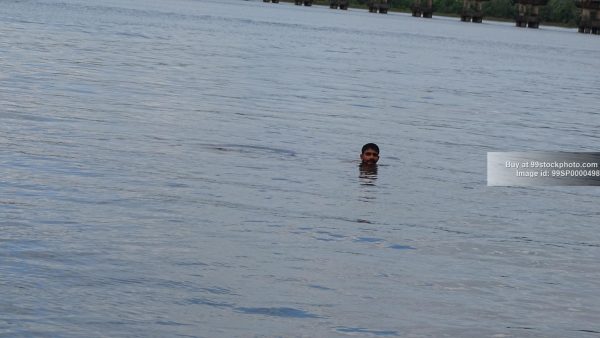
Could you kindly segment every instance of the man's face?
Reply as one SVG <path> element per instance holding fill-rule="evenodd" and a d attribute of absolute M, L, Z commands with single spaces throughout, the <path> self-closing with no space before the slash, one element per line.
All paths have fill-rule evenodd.
<path fill-rule="evenodd" d="M 372 149 L 366 149 L 361 155 L 360 157 L 362 161 L 363 164 L 376 164 L 379 159 L 379 153 Z"/>

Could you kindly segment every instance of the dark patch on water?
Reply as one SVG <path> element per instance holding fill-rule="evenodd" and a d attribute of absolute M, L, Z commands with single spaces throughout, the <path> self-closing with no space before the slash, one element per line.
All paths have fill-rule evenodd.
<path fill-rule="evenodd" d="M 326 241 L 335 241 L 344 238 L 345 236 L 337 234 L 332 233 L 327 231 L 316 231 L 317 234 L 321 235 L 325 235 L 330 236 L 330 238 L 313 236 L 311 237 L 317 240 Z"/>
<path fill-rule="evenodd" d="M 371 330 L 363 328 L 357 328 L 341 327 L 336 329 L 336 331 L 344 333 L 360 333 L 369 334 L 377 336 L 399 336 L 399 333 L 397 331 L 387 330 Z"/>
<path fill-rule="evenodd" d="M 204 144 L 206 148 L 222 152 L 231 152 L 251 154 L 262 155 L 266 153 L 276 154 L 280 155 L 289 156 L 296 156 L 296 152 L 291 150 L 279 148 L 275 148 L 263 146 L 259 146 L 239 144 Z"/>
<path fill-rule="evenodd" d="M 435 227 L 436 230 L 440 230 L 446 232 L 454 234 L 463 235 L 468 235 L 469 233 L 462 231 L 461 231 L 450 229 L 443 227 Z"/>
<path fill-rule="evenodd" d="M 388 248 L 400 250 L 414 250 L 417 248 L 410 246 L 397 244 L 393 244 L 393 245 L 388 246 Z"/>
<path fill-rule="evenodd" d="M 51 225 L 75 225 L 79 224 L 77 222 L 61 220 L 42 220 L 41 223 Z"/>
<path fill-rule="evenodd" d="M 174 264 L 180 266 L 207 266 L 210 265 L 202 262 L 178 262 Z"/>
<path fill-rule="evenodd" d="M 189 187 L 189 185 L 181 183 L 175 182 L 169 182 L 166 184 L 168 187 L 175 188 L 185 188 Z"/>
<path fill-rule="evenodd" d="M 107 280 L 106 284 L 111 285 L 141 285 L 145 284 L 149 281 L 148 280 L 144 278 L 134 278 L 136 277 L 128 278 L 120 278 L 114 277 L 112 278 L 107 278 Z"/>
<path fill-rule="evenodd" d="M 321 241 L 327 241 L 325 242 L 335 241 L 335 239 L 329 238 L 322 238 L 313 236 L 314 239 Z"/>
<path fill-rule="evenodd" d="M 573 331 L 579 332 L 592 333 L 596 334 L 600 334 L 600 331 L 590 330 L 585 329 L 581 329 L 579 330 L 575 330 Z"/>
<path fill-rule="evenodd" d="M 248 314 L 254 314 L 270 316 L 278 317 L 297 318 L 320 318 L 319 316 L 310 313 L 303 310 L 285 307 L 256 308 L 252 307 L 239 307 L 234 309 L 237 311 Z"/>
<path fill-rule="evenodd" d="M 312 288 L 323 290 L 334 290 L 334 289 L 318 285 L 314 284 L 309 284 L 308 286 Z"/>
<path fill-rule="evenodd" d="M 352 104 L 349 105 L 360 108 L 376 108 L 376 106 L 364 104 L 359 104 L 356 103 Z"/>
<path fill-rule="evenodd" d="M 229 303 L 223 302 L 219 302 L 215 301 L 205 298 L 191 298 L 186 300 L 183 302 L 187 304 L 200 305 L 206 305 L 214 307 L 225 307 L 229 308 L 234 306 L 233 305 Z"/>
<path fill-rule="evenodd" d="M 319 234 L 324 234 L 328 235 L 332 237 L 339 238 L 344 238 L 345 236 L 338 234 L 333 233 L 328 231 L 321 230 L 315 231 L 315 232 Z"/>
<path fill-rule="evenodd" d="M 382 240 L 384 239 L 370 237 L 359 237 L 355 239 L 354 242 L 375 243 L 384 241 Z"/>
<path fill-rule="evenodd" d="M 156 324 L 166 326 L 188 326 L 192 324 L 187 324 L 170 321 L 156 321 Z"/>
<path fill-rule="evenodd" d="M 210 288 L 201 288 L 201 290 L 214 294 L 234 294 L 231 290 L 224 288 L 217 287 L 214 287 Z"/>

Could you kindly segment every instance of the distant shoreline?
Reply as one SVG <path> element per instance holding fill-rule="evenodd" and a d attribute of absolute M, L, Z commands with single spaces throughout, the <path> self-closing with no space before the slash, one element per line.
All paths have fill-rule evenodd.
<path fill-rule="evenodd" d="M 540 24 L 542 26 L 548 26 L 564 28 L 571 28 L 575 29 L 578 26 L 557 22 L 551 22 L 541 21 Z M 487 21 L 508 22 L 515 22 L 514 19 L 498 17 L 491 17 L 483 16 L 483 22 Z M 456 13 L 450 13 L 434 12 L 433 15 L 443 17 L 460 18 L 460 14 Z M 329 6 L 329 0 L 314 0 L 313 4 L 321 6 Z M 389 12 L 403 13 L 407 14 L 411 14 L 410 11 L 397 8 L 389 8 Z M 361 9 L 368 10 L 368 7 L 358 7 L 350 4 L 350 8 L 357 9 Z M 280 2 L 293 3 L 293 0 L 280 0 Z"/>

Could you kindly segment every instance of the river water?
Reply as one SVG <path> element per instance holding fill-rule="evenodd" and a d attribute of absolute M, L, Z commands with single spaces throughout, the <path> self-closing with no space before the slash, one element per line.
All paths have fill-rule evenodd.
<path fill-rule="evenodd" d="M 518 29 L 511 23 L 463 23 L 455 18 L 416 19 L 405 14 L 374 15 L 362 10 L 336 11 L 325 7 L 240 1 L 176 0 L 3 0 L 0 23 L 0 337 L 591 337 L 600 335 L 600 249 L 598 187 L 486 187 L 486 153 L 492 151 L 598 151 L 600 42 L 596 37 L 561 28 Z M 357 160 L 362 144 L 375 141 L 382 148 L 378 172 L 360 172 Z"/>

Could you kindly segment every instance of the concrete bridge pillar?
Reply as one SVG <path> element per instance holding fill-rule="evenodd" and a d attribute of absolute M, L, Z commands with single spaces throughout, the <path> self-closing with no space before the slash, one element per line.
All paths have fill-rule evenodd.
<path fill-rule="evenodd" d="M 600 34 L 600 0 L 576 0 L 575 5 L 581 9 L 580 19 L 578 26 L 578 30 L 580 33 L 593 34 Z"/>
<path fill-rule="evenodd" d="M 369 12 L 376 13 L 378 12 L 382 14 L 386 14 L 388 12 L 389 8 L 389 0 L 369 0 L 367 4 L 369 11 Z"/>
<path fill-rule="evenodd" d="M 432 0 L 415 0 L 411 6 L 412 17 L 413 16 L 415 17 L 432 18 L 433 11 L 432 4 Z"/>
<path fill-rule="evenodd" d="M 347 10 L 349 5 L 349 0 L 330 0 L 330 8 L 333 9 L 337 9 L 339 6 L 339 9 L 343 10 Z"/>
<path fill-rule="evenodd" d="M 540 19 L 539 16 L 539 11 L 541 6 L 545 6 L 548 2 L 548 0 L 513 0 L 517 7 L 517 14 L 515 20 L 516 26 L 520 27 L 539 28 Z"/>
<path fill-rule="evenodd" d="M 461 21 L 467 22 L 471 21 L 475 23 L 481 23 L 483 18 L 483 2 L 488 0 L 463 0 L 463 9 L 461 15 Z"/>

